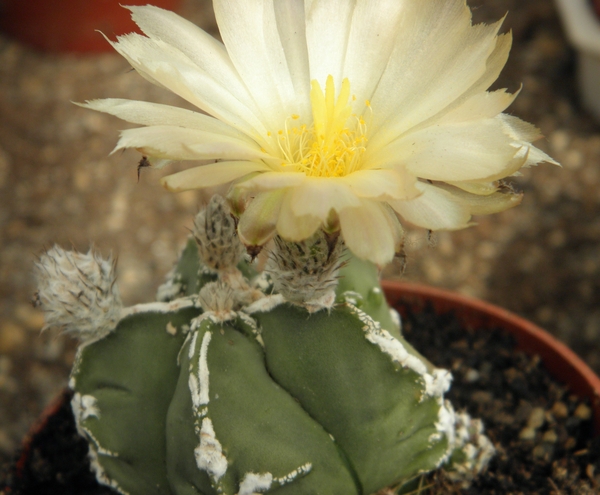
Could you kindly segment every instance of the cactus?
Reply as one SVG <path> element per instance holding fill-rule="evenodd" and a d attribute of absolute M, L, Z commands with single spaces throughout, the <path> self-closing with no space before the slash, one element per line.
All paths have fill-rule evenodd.
<path fill-rule="evenodd" d="M 69 383 L 74 392 L 72 405 L 79 433 L 88 440 L 91 464 L 98 481 L 125 495 L 250 495 L 260 493 L 284 495 L 369 495 L 390 486 L 399 491 L 416 476 L 453 460 L 457 477 L 467 478 L 485 467 L 494 450 L 477 423 L 457 413 L 443 397 L 451 382 L 451 373 L 432 367 L 402 339 L 397 319 L 385 302 L 374 266 L 346 255 L 341 238 L 320 231 L 306 241 L 291 243 L 277 238 L 265 273 L 257 273 L 244 256 L 225 200 L 216 196 L 196 218 L 194 232 L 166 284 L 159 289 L 159 301 L 122 309 L 113 282 L 103 288 L 104 299 L 93 298 L 74 312 L 71 306 L 52 296 L 48 287 L 69 276 L 73 286 L 62 291 L 77 295 L 77 285 L 112 265 L 95 255 L 84 259 L 55 247 L 38 262 L 42 306 L 50 312 L 49 324 L 61 324 L 72 334 L 85 318 L 72 319 L 71 314 L 87 313 L 98 321 L 94 338 L 87 322 L 81 329 L 82 340 Z M 66 259 L 75 270 L 47 269 Z M 102 280 L 114 280 L 111 271 Z"/>

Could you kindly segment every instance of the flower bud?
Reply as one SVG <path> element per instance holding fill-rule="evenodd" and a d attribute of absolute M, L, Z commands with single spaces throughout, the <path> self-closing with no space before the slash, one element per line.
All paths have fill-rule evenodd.
<path fill-rule="evenodd" d="M 91 250 L 86 254 L 65 250 L 56 245 L 39 257 L 39 261 L 35 264 L 38 288 L 35 298 L 35 304 L 41 306 L 45 314 L 46 327 L 62 327 L 65 332 L 76 335 L 83 341 L 95 340 L 103 337 L 113 331 L 121 317 L 122 303 L 116 283 L 115 267 L 116 263 L 112 256 L 105 260 Z"/>
<path fill-rule="evenodd" d="M 337 234 L 329 235 L 319 230 L 316 234 L 305 240 L 298 242 L 285 241 L 279 236 L 275 237 L 275 248 L 269 261 L 267 268 L 273 280 L 275 290 L 281 294 L 287 301 L 297 304 L 303 305 L 311 312 L 324 308 L 330 308 L 335 300 L 335 290 L 338 282 L 337 275 L 342 263 L 339 259 L 343 249 L 343 243 Z"/>
<path fill-rule="evenodd" d="M 199 292 L 198 301 L 200 305 L 205 312 L 204 314 L 210 313 L 215 321 L 227 321 L 235 316 L 234 308 L 235 300 L 235 293 L 233 288 L 219 280 L 219 281 L 207 283 Z"/>
<path fill-rule="evenodd" d="M 200 256 L 206 266 L 215 271 L 222 271 L 236 266 L 245 250 L 237 235 L 235 221 L 224 198 L 218 195 L 214 195 L 209 202 L 205 209 L 201 210 L 197 215 L 194 222 L 193 234 L 198 244 Z"/>

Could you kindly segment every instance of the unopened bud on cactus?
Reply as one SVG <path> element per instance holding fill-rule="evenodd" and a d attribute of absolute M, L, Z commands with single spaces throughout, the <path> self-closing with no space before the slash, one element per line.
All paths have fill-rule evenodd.
<path fill-rule="evenodd" d="M 228 285 L 220 281 L 211 282 L 205 285 L 200 291 L 198 297 L 198 302 L 201 308 L 204 310 L 205 314 L 209 314 L 218 321 L 226 321 L 235 315 L 234 308 L 235 302 L 235 294 L 233 289 Z"/>
<path fill-rule="evenodd" d="M 45 328 L 60 327 L 66 332 L 78 336 L 83 342 L 101 338 L 113 330 L 121 317 L 122 303 L 116 283 L 115 261 L 111 256 L 106 260 L 91 250 L 86 254 L 63 250 L 57 245 L 41 255 L 35 266 L 38 285 L 35 303 L 41 306 L 45 314 Z"/>
<path fill-rule="evenodd" d="M 206 207 L 198 213 L 195 219 L 193 233 L 198 244 L 200 257 L 208 268 L 217 271 L 222 271 L 236 266 L 244 253 L 244 247 L 237 237 L 235 221 L 224 198 L 218 195 L 214 195 Z"/>
<path fill-rule="evenodd" d="M 329 235 L 319 230 L 311 238 L 298 242 L 285 241 L 279 235 L 275 239 L 275 246 L 267 269 L 271 275 L 275 288 L 287 301 L 304 306 L 311 312 L 324 308 L 331 308 L 335 300 L 335 290 L 338 283 L 338 272 L 343 263 L 340 258 L 343 250 L 343 243 L 338 235 Z"/>

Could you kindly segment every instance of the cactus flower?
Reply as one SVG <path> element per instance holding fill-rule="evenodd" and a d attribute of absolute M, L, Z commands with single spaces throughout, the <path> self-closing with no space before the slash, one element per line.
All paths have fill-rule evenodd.
<path fill-rule="evenodd" d="M 164 177 L 163 185 L 172 192 L 232 183 L 231 194 L 244 201 L 238 232 L 246 245 L 261 246 L 276 234 L 293 243 L 309 238 L 320 228 L 340 232 L 346 245 L 357 256 L 382 265 L 390 261 L 399 248 L 402 235 L 401 219 L 430 230 L 468 227 L 472 215 L 495 213 L 520 203 L 520 195 L 502 187 L 501 180 L 524 167 L 553 160 L 530 143 L 540 136 L 537 128 L 503 112 L 517 96 L 504 90 L 488 91 L 505 64 L 511 44 L 511 34 L 498 34 L 501 23 L 472 25 L 471 13 L 464 0 L 254 0 L 214 0 L 214 8 L 223 43 L 173 13 L 150 6 L 127 8 L 145 35 L 131 34 L 119 37 L 113 45 L 145 79 L 174 92 L 207 114 L 146 102 L 112 99 L 88 101 L 84 106 L 115 115 L 143 127 L 123 131 L 116 149 L 136 148 L 158 169 L 171 161 L 219 160 Z"/>

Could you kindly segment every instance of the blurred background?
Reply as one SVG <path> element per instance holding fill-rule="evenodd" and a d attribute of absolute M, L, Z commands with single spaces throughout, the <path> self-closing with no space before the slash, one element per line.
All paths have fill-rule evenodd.
<path fill-rule="evenodd" d="M 185 106 L 180 99 L 144 81 L 115 53 L 63 54 L 39 51 L 0 33 L 0 466 L 11 459 L 25 433 L 46 404 L 65 386 L 76 344 L 52 331 L 40 333 L 44 317 L 29 303 L 35 290 L 32 269 L 36 256 L 54 243 L 84 251 L 93 245 L 104 254 L 117 254 L 121 293 L 126 305 L 151 300 L 185 240 L 194 215 L 203 198 L 197 191 L 175 195 L 166 192 L 157 184 L 162 172 L 143 170 L 138 183 L 136 170 L 140 155 L 131 151 L 108 156 L 125 124 L 112 117 L 79 108 L 70 102 L 105 97 L 122 97 Z M 498 20 L 508 12 L 503 30 L 513 30 L 513 53 L 495 88 L 523 89 L 508 112 L 538 125 L 545 137 L 535 144 L 562 163 L 563 169 L 547 164 L 524 172 L 513 184 L 526 193 L 521 206 L 498 215 L 476 219 L 477 225 L 465 231 L 438 233 L 429 239 L 424 231 L 409 231 L 406 241 L 407 266 L 402 276 L 399 264 L 388 267 L 383 276 L 439 286 L 491 301 L 530 319 L 569 344 L 598 372 L 600 363 L 600 126 L 583 106 L 577 93 L 575 52 L 567 43 L 555 4 L 548 0 L 469 0 L 476 22 Z M 217 33 L 213 13 L 208 0 L 182 0 L 178 12 L 212 33 Z"/>

